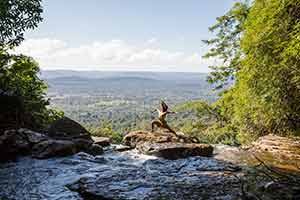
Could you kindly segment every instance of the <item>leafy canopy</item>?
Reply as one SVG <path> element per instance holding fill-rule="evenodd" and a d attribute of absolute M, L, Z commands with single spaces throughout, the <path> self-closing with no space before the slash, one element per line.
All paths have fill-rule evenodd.
<path fill-rule="evenodd" d="M 225 85 L 232 80 L 241 67 L 240 61 L 243 54 L 240 47 L 240 42 L 243 30 L 244 30 L 244 23 L 247 17 L 249 10 L 249 4 L 246 0 L 246 2 L 239 2 L 235 3 L 233 7 L 224 15 L 217 18 L 217 23 L 209 28 L 209 31 L 215 33 L 215 37 L 211 39 L 202 41 L 210 47 L 209 51 L 204 55 L 204 58 L 216 58 L 218 61 L 216 65 L 210 67 L 212 70 L 208 78 L 209 83 L 214 83 L 218 86 L 215 88 L 221 88 Z"/>
<path fill-rule="evenodd" d="M 241 42 L 241 48 L 245 55 L 242 61 L 243 68 L 237 75 L 238 81 L 234 94 L 235 116 L 235 120 L 241 122 L 241 131 L 249 131 L 255 134 L 275 133 L 284 135 L 289 134 L 297 134 L 300 127 L 300 70 L 300 65 L 299 61 L 300 55 L 300 34 L 299 30 L 300 24 L 300 2 L 296 0 L 256 0 L 253 4 L 245 24 L 245 30 Z"/>
<path fill-rule="evenodd" d="M 217 23 L 209 29 L 217 32 L 216 37 L 205 42 L 212 46 L 205 57 L 212 57 L 220 60 L 221 64 L 216 66 L 212 66 L 213 71 L 208 80 L 212 83 L 217 83 L 223 86 L 233 76 L 235 80 L 235 84 L 227 91 L 222 94 L 216 105 L 219 110 L 218 112 L 226 121 L 223 127 L 229 126 L 236 130 L 237 137 L 242 143 L 250 138 L 254 139 L 259 136 L 270 133 L 282 135 L 300 135 L 300 30 L 300 0 L 253 0 L 251 6 L 247 1 L 236 3 L 228 13 L 221 17 L 217 18 Z"/>
<path fill-rule="evenodd" d="M 44 125 L 54 119 L 62 115 L 62 113 L 46 108 L 49 104 L 49 99 L 46 98 L 46 93 L 47 85 L 38 77 L 39 69 L 38 63 L 37 63 L 30 57 L 23 55 L 17 55 L 9 53 L 15 47 L 21 43 L 24 39 L 24 31 L 37 27 L 38 23 L 42 21 L 41 12 L 42 14 L 41 0 L 1 0 L 0 3 L 0 95 L 7 95 L 20 97 L 23 102 L 27 116 L 31 116 L 29 120 L 32 124 L 39 125 Z"/>
<path fill-rule="evenodd" d="M 33 29 L 37 27 L 38 23 L 42 21 L 41 12 L 42 14 L 41 0 L 1 0 L 0 3 L 0 46 L 9 45 L 15 46 L 21 43 L 24 39 L 24 31 L 29 29 Z"/>

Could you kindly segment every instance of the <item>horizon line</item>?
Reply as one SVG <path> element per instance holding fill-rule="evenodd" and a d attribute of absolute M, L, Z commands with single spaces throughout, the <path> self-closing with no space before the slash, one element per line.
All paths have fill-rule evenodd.
<path fill-rule="evenodd" d="M 206 72 L 188 71 L 160 71 L 142 70 L 99 70 L 93 69 L 95 70 L 89 69 L 86 70 L 82 69 L 44 69 L 40 68 L 40 71 L 65 71 L 82 72 L 140 72 L 157 73 L 193 73 L 204 74 L 208 74 L 211 72 Z"/>

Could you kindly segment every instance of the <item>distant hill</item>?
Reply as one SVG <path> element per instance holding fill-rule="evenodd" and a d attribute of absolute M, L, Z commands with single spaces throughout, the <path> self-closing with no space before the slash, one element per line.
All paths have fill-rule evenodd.
<path fill-rule="evenodd" d="M 204 80 L 208 74 L 202 73 L 177 72 L 133 72 L 111 71 L 83 71 L 61 70 L 42 70 L 41 73 L 41 78 L 44 79 L 53 79 L 62 78 L 66 79 L 68 77 L 76 77 L 76 79 L 84 78 L 93 79 L 124 79 L 131 80 L 135 79 L 135 80 L 139 79 L 148 80 L 165 80 L 163 81 L 172 80 L 184 80 L 195 81 Z"/>
<path fill-rule="evenodd" d="M 125 72 L 73 71 L 60 70 L 56 71 L 42 71 L 41 77 L 49 84 L 48 94 L 51 99 L 51 106 L 64 111 L 66 115 L 83 124 L 88 124 L 99 125 L 99 121 L 113 121 L 113 128 L 121 132 L 127 128 L 132 126 L 142 119 L 148 121 L 152 121 L 152 115 L 150 111 L 156 108 L 162 98 L 172 107 L 183 102 L 200 99 L 212 102 L 216 100 L 217 97 L 211 86 L 206 80 L 207 74 L 195 73 L 153 72 Z"/>
<path fill-rule="evenodd" d="M 97 82 L 102 81 L 108 82 L 115 81 L 157 81 L 156 79 L 150 78 L 141 77 L 129 76 L 128 77 L 124 76 L 118 76 L 102 78 L 91 78 L 83 76 L 75 76 L 71 75 L 73 76 L 64 76 L 52 78 L 45 78 L 43 79 L 47 80 L 51 82 L 64 81 L 77 81 L 82 82 L 86 81 L 90 82 L 97 81 Z"/>

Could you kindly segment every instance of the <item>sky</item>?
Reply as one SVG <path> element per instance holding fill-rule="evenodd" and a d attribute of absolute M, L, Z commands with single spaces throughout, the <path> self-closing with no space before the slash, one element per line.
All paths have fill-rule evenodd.
<path fill-rule="evenodd" d="M 209 72 L 208 66 L 218 61 L 202 59 L 202 55 L 206 52 L 208 48 L 200 41 L 212 37 L 207 28 L 214 24 L 217 17 L 226 13 L 236 0 L 83 0 L 43 0 L 43 21 L 38 28 L 24 34 L 26 39 L 16 51 L 33 57 L 38 61 L 42 69 L 97 70 L 120 71 L 161 71 L 194 72 Z"/>

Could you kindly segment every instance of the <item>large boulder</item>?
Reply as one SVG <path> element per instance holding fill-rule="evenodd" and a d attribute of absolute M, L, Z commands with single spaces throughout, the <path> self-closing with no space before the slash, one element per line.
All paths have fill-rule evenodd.
<path fill-rule="evenodd" d="M 140 143 L 146 142 L 157 143 L 164 143 L 169 142 L 167 143 L 173 142 L 192 143 L 198 143 L 197 139 L 183 135 L 182 133 L 176 135 L 172 133 L 168 132 L 158 132 L 140 131 L 135 131 L 128 133 L 123 139 L 123 144 L 134 148 Z"/>
<path fill-rule="evenodd" d="M 52 123 L 49 128 L 48 131 L 49 136 L 56 138 L 80 138 L 91 139 L 90 134 L 84 127 L 75 121 L 67 117 L 63 117 L 63 118 L 57 120 Z"/>
<path fill-rule="evenodd" d="M 32 152 L 31 151 L 32 146 L 40 142 L 44 141 L 48 139 L 46 135 L 39 133 L 26 129 L 20 129 L 16 130 L 12 129 L 13 130 L 6 130 L 0 137 L 0 161 L 4 161 L 13 160 L 18 156 L 23 155 L 28 155 Z"/>
<path fill-rule="evenodd" d="M 156 143 L 144 142 L 146 143 L 142 143 L 137 146 L 137 150 L 141 153 L 148 155 L 153 155 L 159 157 L 161 157 L 167 159 L 175 159 L 186 158 L 192 156 L 205 156 L 207 157 L 212 156 L 213 151 L 213 147 L 211 145 L 205 144 L 182 143 L 176 143 L 172 142 L 168 143 Z"/>
<path fill-rule="evenodd" d="M 132 148 L 136 148 L 139 152 L 148 155 L 153 155 L 167 159 L 175 159 L 184 158 L 192 156 L 208 156 L 206 157 L 212 156 L 213 151 L 213 147 L 211 145 L 203 144 L 199 144 L 197 139 L 190 137 L 186 136 L 181 133 L 176 135 L 172 133 L 168 132 L 157 132 L 139 131 L 135 131 L 127 134 L 123 139 L 123 144 Z"/>
<path fill-rule="evenodd" d="M 93 140 L 90 138 L 80 137 L 76 138 L 70 137 L 63 137 L 63 139 L 59 139 L 54 137 L 50 137 L 46 134 L 40 133 L 26 129 L 22 128 L 17 130 L 14 129 L 5 131 L 0 137 L 0 161 L 3 162 L 14 160 L 19 156 L 31 155 L 36 158 L 42 159 L 46 158 L 55 157 L 66 156 L 74 154 L 81 151 L 86 152 L 93 155 L 98 155 L 103 153 L 103 150 L 101 146 L 96 144 L 93 144 Z"/>
<path fill-rule="evenodd" d="M 94 146 L 92 146 L 94 142 L 92 138 L 90 133 L 81 125 L 75 121 L 67 117 L 63 117 L 63 118 L 57 120 L 52 123 L 48 129 L 48 135 L 52 138 L 58 140 L 65 140 L 70 141 L 74 144 L 76 148 L 76 152 L 82 151 L 90 153 L 96 151 Z M 101 148 L 98 148 L 97 153 L 99 154 L 100 150 L 99 149 Z M 96 153 L 91 153 L 94 154 Z"/>

